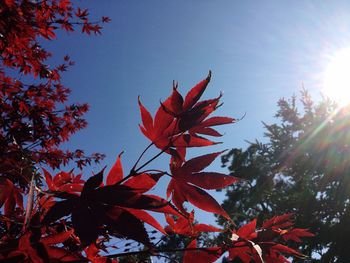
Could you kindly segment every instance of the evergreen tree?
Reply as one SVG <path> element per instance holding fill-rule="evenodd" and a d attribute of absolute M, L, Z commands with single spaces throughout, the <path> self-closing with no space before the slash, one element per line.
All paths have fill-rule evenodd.
<path fill-rule="evenodd" d="M 261 221 L 275 214 L 292 213 L 296 215 L 296 226 L 308 227 L 316 236 L 305 241 L 302 246 L 302 251 L 307 255 L 311 255 L 313 262 L 347 262 L 350 258 L 350 250 L 346 248 L 350 241 L 350 121 L 350 106 L 341 108 L 328 99 L 324 98 L 319 103 L 315 103 L 305 89 L 301 94 L 301 110 L 298 109 L 296 96 L 289 100 L 281 99 L 278 103 L 278 110 L 275 116 L 278 120 L 273 124 L 264 124 L 266 131 L 264 135 L 268 142 L 255 141 L 246 150 L 238 149 L 232 149 L 229 153 L 222 157 L 223 166 L 228 168 L 231 174 L 242 179 L 239 183 L 230 186 L 226 192 L 226 199 L 223 204 L 224 208 L 236 222 L 243 224 L 256 217 Z M 224 220 L 218 218 L 219 224 L 224 225 Z"/>

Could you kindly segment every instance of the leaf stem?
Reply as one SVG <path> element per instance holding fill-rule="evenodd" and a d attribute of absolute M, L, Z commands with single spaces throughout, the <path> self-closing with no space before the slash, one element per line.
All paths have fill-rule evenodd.
<path fill-rule="evenodd" d="M 153 142 L 149 144 L 144 150 L 141 154 L 132 168 L 131 171 L 135 171 L 136 167 L 143 156 L 149 148 L 153 145 L 155 144 Z"/>

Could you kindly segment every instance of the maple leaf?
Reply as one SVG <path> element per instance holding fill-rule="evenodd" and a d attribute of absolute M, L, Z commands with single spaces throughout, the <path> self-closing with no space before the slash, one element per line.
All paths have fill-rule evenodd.
<path fill-rule="evenodd" d="M 186 213 L 183 207 L 183 203 L 187 201 L 200 208 L 206 211 L 219 214 L 229 219 L 229 217 L 225 211 L 221 207 L 210 195 L 200 188 L 209 189 L 219 189 L 227 186 L 237 181 L 235 177 L 218 173 L 200 172 L 212 163 L 222 152 L 218 152 L 216 153 L 208 154 L 193 158 L 184 162 L 182 158 L 172 157 L 170 165 L 170 169 L 172 174 L 172 178 L 167 189 L 167 198 L 171 196 L 174 203 L 182 212 Z"/>
<path fill-rule="evenodd" d="M 8 215 L 12 214 L 16 206 L 16 205 L 23 210 L 23 198 L 21 192 L 21 190 L 16 187 L 11 181 L 6 178 L 2 177 L 0 177 L 0 209 L 3 205 L 4 207 L 4 215 Z"/>
<path fill-rule="evenodd" d="M 164 174 L 165 173 L 135 173 L 122 183 L 122 185 L 127 186 L 134 189 L 138 192 L 141 193 L 149 191 L 153 186 L 155 186 L 158 181 Z M 123 177 L 124 179 L 124 174 L 122 165 L 121 158 L 122 153 L 121 153 L 112 167 L 107 176 L 106 183 L 106 185 L 110 185 L 117 184 L 122 181 Z"/>
<path fill-rule="evenodd" d="M 40 241 L 44 246 L 50 259 L 53 260 L 59 260 L 64 262 L 67 261 L 82 260 L 83 258 L 82 256 L 75 253 L 75 254 L 61 247 L 53 246 L 62 243 L 66 241 L 73 235 L 74 231 L 73 230 L 69 230 L 39 238 L 41 239 L 40 240 Z"/>
<path fill-rule="evenodd" d="M 251 240 L 256 238 L 257 236 L 256 230 L 256 226 L 257 220 L 255 219 L 253 220 L 247 224 L 243 225 L 239 230 L 238 228 L 237 234 L 240 238 L 247 239 Z"/>
<path fill-rule="evenodd" d="M 88 246 L 85 250 L 87 257 L 92 263 L 118 263 L 118 261 L 114 259 L 110 259 L 106 257 L 99 255 L 100 250 L 101 248 L 99 244 L 98 243 L 96 244 L 92 244 Z"/>
<path fill-rule="evenodd" d="M 213 226 L 205 224 L 199 223 L 194 224 L 194 211 L 193 211 L 189 214 L 188 218 L 183 216 L 178 216 L 176 220 L 170 215 L 165 213 L 165 217 L 168 224 L 165 228 L 165 231 L 170 234 L 176 234 L 183 235 L 191 237 L 195 237 L 199 236 L 201 232 L 221 232 L 222 230 Z"/>
<path fill-rule="evenodd" d="M 47 185 L 50 191 L 59 191 L 64 192 L 75 193 L 73 192 L 79 193 L 83 190 L 83 185 L 85 181 L 81 179 L 82 174 L 74 175 L 73 176 L 73 171 L 68 172 L 64 172 L 62 171 L 58 173 L 53 177 L 52 176 L 46 169 L 42 168 L 45 178 Z"/>
<path fill-rule="evenodd" d="M 43 263 L 44 259 L 40 256 L 38 252 L 32 245 L 30 240 L 31 234 L 31 232 L 27 232 L 19 239 L 18 248 L 10 253 L 7 258 L 18 258 L 18 256 L 23 256 L 22 259 L 23 261 L 23 258 L 29 259 L 33 262 Z"/>
<path fill-rule="evenodd" d="M 289 227 L 293 225 L 293 223 L 292 219 L 294 216 L 294 214 L 292 213 L 288 213 L 283 215 L 277 216 L 275 216 L 270 219 L 264 221 L 262 227 L 266 229 L 267 228 L 276 229 Z"/>
<path fill-rule="evenodd" d="M 310 232 L 306 229 L 298 228 L 292 228 L 292 229 L 284 231 L 285 232 L 281 233 L 283 239 L 287 241 L 290 240 L 292 240 L 296 242 L 302 242 L 301 237 L 311 237 L 315 236 L 314 234 Z"/>
<path fill-rule="evenodd" d="M 196 250 L 197 246 L 197 242 L 196 240 L 192 240 L 188 245 L 186 248 L 189 250 L 186 250 L 184 254 L 183 263 L 191 263 L 195 262 L 202 263 L 209 263 L 214 262 L 219 259 L 222 253 L 222 251 L 220 247 L 213 247 L 202 249 L 200 249 Z"/>
<path fill-rule="evenodd" d="M 123 179 L 124 176 L 123 169 L 121 161 L 121 156 L 123 152 L 119 154 L 116 161 L 112 167 L 110 171 L 107 176 L 106 183 L 107 185 L 111 185 L 116 183 Z"/>
<path fill-rule="evenodd" d="M 224 117 L 219 117 L 207 118 L 211 113 L 217 109 L 221 95 L 217 98 L 198 102 L 211 78 L 211 73 L 210 71 L 208 77 L 197 84 L 189 91 L 184 99 L 178 91 L 178 87 L 174 83 L 172 94 L 163 102 L 157 111 L 154 119 L 147 109 L 144 107 L 139 98 L 139 106 L 141 114 L 142 124 L 140 128 L 143 134 L 155 144 L 159 148 L 166 152 L 171 154 L 171 149 L 178 147 L 200 147 L 212 145 L 216 143 L 200 136 L 198 134 L 213 136 L 222 136 L 218 132 L 210 127 L 224 124 L 233 123 L 235 119 Z"/>
<path fill-rule="evenodd" d="M 232 247 L 228 249 L 229 255 L 229 259 L 232 260 L 239 257 L 243 262 L 248 263 L 253 260 L 259 262 L 269 262 L 284 263 L 291 262 L 282 255 L 306 258 L 303 254 L 294 249 L 280 243 L 278 243 L 284 240 L 293 240 L 299 242 L 301 236 L 302 237 L 313 236 L 313 234 L 304 229 L 293 228 L 292 218 L 293 214 L 283 214 L 285 215 L 276 216 L 265 221 L 260 229 L 257 228 L 256 219 L 244 225 L 232 234 Z"/>
<path fill-rule="evenodd" d="M 32 232 L 26 232 L 19 240 L 17 249 L 8 254 L 7 259 L 11 261 L 12 260 L 17 260 L 22 257 L 28 260 L 29 259 L 33 262 L 39 262 L 55 261 L 59 260 L 61 262 L 71 261 L 78 260 L 82 260 L 83 258 L 81 255 L 73 253 L 61 247 L 53 246 L 65 242 L 73 234 L 73 230 L 70 230 L 41 237 L 38 241 L 34 236 Z"/>
<path fill-rule="evenodd" d="M 102 171 L 88 179 L 84 185 L 80 196 L 62 192 L 56 196 L 65 200 L 55 203 L 48 211 L 42 221 L 42 225 L 46 225 L 70 214 L 72 215 L 72 222 L 75 233 L 81 240 L 85 244 L 89 245 L 96 240 L 98 236 L 104 232 L 104 226 L 113 235 L 122 236 L 136 240 L 148 246 L 152 246 L 142 222 L 148 223 L 160 231 L 164 233 L 163 229 L 156 220 L 143 210 L 152 210 L 162 212 L 172 212 L 167 201 L 151 195 L 142 195 L 145 190 L 143 185 L 142 189 L 131 188 L 134 184 L 132 180 L 124 182 L 130 186 L 117 184 L 102 186 L 104 168 Z M 157 180 L 148 175 L 143 174 L 143 181 L 153 181 Z M 131 227 L 125 228 L 126 223 Z"/>

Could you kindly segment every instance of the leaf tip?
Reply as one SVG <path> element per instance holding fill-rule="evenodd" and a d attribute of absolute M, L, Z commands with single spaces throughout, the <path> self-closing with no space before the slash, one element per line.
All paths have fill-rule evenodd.
<path fill-rule="evenodd" d="M 209 70 L 208 75 L 206 79 L 208 82 L 211 80 L 212 72 L 213 71 Z"/>

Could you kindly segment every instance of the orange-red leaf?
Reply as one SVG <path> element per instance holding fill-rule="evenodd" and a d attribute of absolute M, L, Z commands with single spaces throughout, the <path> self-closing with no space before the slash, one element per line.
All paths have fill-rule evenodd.
<path fill-rule="evenodd" d="M 109 172 L 107 176 L 106 183 L 107 185 L 111 185 L 116 183 L 123 179 L 123 170 L 121 161 L 121 157 L 122 153 L 121 152 L 118 156 L 116 161 L 113 166 Z"/>
<path fill-rule="evenodd" d="M 238 178 L 231 176 L 219 173 L 213 172 L 203 172 L 199 173 L 196 173 L 184 176 L 184 180 L 185 180 L 202 188 L 209 190 L 216 189 L 220 189 L 228 186 L 234 183 L 238 180 Z"/>
<path fill-rule="evenodd" d="M 153 119 L 151 115 L 147 109 L 143 106 L 140 100 L 140 98 L 138 98 L 138 101 L 141 114 L 142 121 L 143 125 L 146 130 L 151 131 L 153 128 Z"/>
<path fill-rule="evenodd" d="M 149 191 L 152 187 L 154 187 L 160 178 L 160 177 L 164 175 L 164 173 L 158 173 L 154 174 L 146 173 L 141 173 L 143 174 L 139 174 L 132 177 L 123 184 L 124 185 L 134 189 L 138 191 L 139 192 L 145 192 Z"/>

